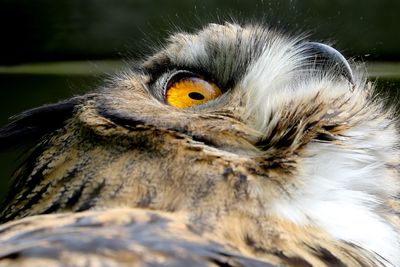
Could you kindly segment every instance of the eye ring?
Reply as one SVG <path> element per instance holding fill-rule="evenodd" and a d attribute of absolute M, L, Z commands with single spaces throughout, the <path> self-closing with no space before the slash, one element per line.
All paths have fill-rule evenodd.
<path fill-rule="evenodd" d="M 164 88 L 164 100 L 166 104 L 173 106 L 177 108 L 188 108 L 199 105 L 203 104 L 216 98 L 223 94 L 220 88 L 213 82 L 206 79 L 201 76 L 196 74 L 189 71 L 176 71 L 166 82 Z"/>

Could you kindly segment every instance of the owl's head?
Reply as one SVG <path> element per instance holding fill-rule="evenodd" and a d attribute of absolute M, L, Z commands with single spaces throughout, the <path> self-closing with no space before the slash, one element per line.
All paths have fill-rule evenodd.
<path fill-rule="evenodd" d="M 260 25 L 212 24 L 195 34 L 179 33 L 170 37 L 165 46 L 154 55 L 141 62 L 133 64 L 123 72 L 111 78 L 101 87 L 91 93 L 28 111 L 18 116 L 0 131 L 0 146 L 4 147 L 20 142 L 28 137 L 38 141 L 25 163 L 18 171 L 2 215 L 2 221 L 38 214 L 122 207 L 135 207 L 186 214 L 196 229 L 207 230 L 245 252 L 271 258 L 277 263 L 282 258 L 301 264 L 303 258 L 317 266 L 329 258 L 339 266 L 350 265 L 400 266 L 400 225 L 398 216 L 400 189 L 398 133 L 393 113 L 372 95 L 373 88 L 357 65 L 351 66 L 339 52 L 327 45 L 308 41 L 303 37 L 289 36 Z"/>

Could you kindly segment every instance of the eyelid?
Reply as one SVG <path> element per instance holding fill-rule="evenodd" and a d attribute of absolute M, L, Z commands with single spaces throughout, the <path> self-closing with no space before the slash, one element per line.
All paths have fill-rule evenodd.
<path fill-rule="evenodd" d="M 163 93 L 163 98 L 165 101 L 166 93 L 167 91 L 171 84 L 172 84 L 183 78 L 188 77 L 194 77 L 203 79 L 201 76 L 194 73 L 190 71 L 184 70 L 177 70 L 170 74 L 168 78 L 164 81 L 164 83 L 162 87 Z"/>

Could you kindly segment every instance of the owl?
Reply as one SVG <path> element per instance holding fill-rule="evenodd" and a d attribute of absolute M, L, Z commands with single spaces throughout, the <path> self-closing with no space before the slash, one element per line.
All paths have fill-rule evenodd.
<path fill-rule="evenodd" d="M 304 36 L 288 34 L 266 25 L 209 24 L 195 33 L 176 33 L 166 41 L 165 45 L 143 60 L 129 64 L 125 70 L 106 79 L 102 86 L 89 93 L 23 112 L 0 130 L 0 145 L 3 149 L 30 140 L 34 142 L 24 162 L 16 172 L 10 192 L 2 208 L 0 232 L 0 266 L 365 266 L 400 267 L 400 164 L 399 132 L 396 112 L 374 94 L 374 85 L 367 80 L 365 70 L 357 63 L 347 61 L 343 55 L 329 45 L 310 41 Z"/>

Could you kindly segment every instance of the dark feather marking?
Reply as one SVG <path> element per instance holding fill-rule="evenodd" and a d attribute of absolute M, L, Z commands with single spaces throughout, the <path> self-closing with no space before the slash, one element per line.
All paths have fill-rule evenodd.
<path fill-rule="evenodd" d="M 244 240 L 247 246 L 249 246 L 254 252 L 259 253 L 264 253 L 268 252 L 265 248 L 257 244 L 255 240 L 250 236 L 248 234 L 244 236 Z"/>
<path fill-rule="evenodd" d="M 137 202 L 137 206 L 143 208 L 147 207 L 151 204 L 153 200 L 156 196 L 156 193 L 154 192 L 149 192 L 149 191 Z"/>
<path fill-rule="evenodd" d="M 232 265 L 226 262 L 224 262 L 218 259 L 214 259 L 210 258 L 209 260 L 215 264 L 216 265 L 220 267 L 232 267 Z"/>
<path fill-rule="evenodd" d="M 121 191 L 124 187 L 125 186 L 124 182 L 121 182 L 116 189 L 112 192 L 111 197 L 111 198 L 115 198 Z"/>
<path fill-rule="evenodd" d="M 102 181 L 102 182 L 97 185 L 89 195 L 87 199 L 76 209 L 77 212 L 81 212 L 82 211 L 87 210 L 94 206 L 97 199 L 97 197 L 105 186 L 105 180 Z"/>
<path fill-rule="evenodd" d="M 290 127 L 288 131 L 286 131 L 284 135 L 275 143 L 274 142 L 273 146 L 278 149 L 291 147 L 290 146 L 293 144 L 294 140 L 294 136 L 295 138 L 297 131 L 298 133 L 298 129 L 297 125 L 293 125 L 295 126 Z"/>
<path fill-rule="evenodd" d="M 222 251 L 218 251 L 217 254 L 219 257 L 219 259 L 215 258 L 217 257 L 211 258 L 208 259 L 214 259 L 213 262 L 217 264 L 229 264 L 227 265 L 218 265 L 221 266 L 235 266 L 240 267 L 238 266 L 255 267 L 278 267 L 269 263 L 252 258 L 248 258 L 245 256 L 238 255 L 227 253 Z M 220 257 L 224 257 L 222 258 L 225 259 L 225 261 L 221 262 Z M 226 261 L 228 259 L 230 261 Z"/>
<path fill-rule="evenodd" d="M 19 252 L 13 252 L 9 254 L 3 255 L 5 256 L 0 257 L 0 259 L 19 259 L 17 258 L 21 257 L 21 252 L 17 251 Z"/>
<path fill-rule="evenodd" d="M 206 137 L 206 136 L 197 135 L 193 135 L 189 132 L 185 131 L 180 131 L 182 129 L 172 129 L 170 130 L 179 131 L 185 134 L 189 135 L 192 139 L 194 141 L 200 142 L 208 146 L 214 147 L 218 147 L 216 143 L 211 139 Z"/>
<path fill-rule="evenodd" d="M 238 192 L 246 188 L 247 182 L 248 182 L 247 180 L 247 176 L 243 174 L 239 173 L 238 175 L 238 179 L 235 181 L 234 186 L 235 191 Z"/>
<path fill-rule="evenodd" d="M 47 214 L 58 211 L 59 210 L 61 206 L 60 199 L 57 200 L 52 202 L 50 206 L 44 210 L 39 213 L 40 214 Z"/>
<path fill-rule="evenodd" d="M 64 207 L 68 208 L 72 208 L 80 199 L 80 198 L 82 195 L 84 188 L 86 187 L 87 181 L 83 181 L 78 190 L 74 191 L 70 198 L 68 198 L 64 206 Z"/>
<path fill-rule="evenodd" d="M 292 264 L 294 265 L 292 266 L 305 267 L 311 267 L 311 263 L 310 265 L 305 259 L 298 257 L 289 257 L 285 255 L 281 252 L 275 252 L 266 250 L 265 248 L 257 244 L 255 240 L 250 236 L 245 234 L 244 239 L 245 242 L 255 253 L 270 254 L 270 253 L 282 259 L 286 262 Z"/>
<path fill-rule="evenodd" d="M 215 187 L 215 182 L 213 179 L 209 178 L 204 184 L 203 182 L 203 186 L 196 188 L 193 196 L 191 199 L 192 206 L 193 208 L 198 206 L 199 205 L 197 204 L 210 195 L 213 191 L 212 189 Z"/>
<path fill-rule="evenodd" d="M 272 146 L 271 142 L 273 137 L 277 134 L 278 130 L 278 125 L 275 125 L 275 126 L 272 130 L 270 134 L 269 134 L 267 138 L 260 139 L 255 145 L 258 147 L 259 147 L 264 150 L 266 150 Z"/>
<path fill-rule="evenodd" d="M 285 255 L 281 252 L 276 252 L 275 255 L 276 256 L 284 260 L 286 260 L 284 261 L 290 265 L 288 266 L 305 267 L 312 267 L 312 266 L 307 260 L 300 257 L 289 257 Z"/>
<path fill-rule="evenodd" d="M 227 167 L 226 169 L 225 167 L 223 174 L 222 174 L 224 179 L 226 179 L 224 180 L 228 179 L 229 175 L 232 174 L 233 174 L 233 169 L 231 167 Z"/>
<path fill-rule="evenodd" d="M 323 129 L 329 132 L 330 131 L 331 131 L 338 127 L 340 125 L 326 125 L 322 126 Z"/>
<path fill-rule="evenodd" d="M 321 257 L 323 262 L 329 263 L 329 266 L 340 267 L 346 267 L 347 265 L 343 263 L 340 259 L 335 256 L 330 252 L 326 249 L 321 247 L 317 249 L 318 254 L 317 256 Z"/>
<path fill-rule="evenodd" d="M 240 266 L 253 267 L 251 266 L 258 267 L 277 267 L 277 266 L 261 261 L 254 259 L 247 258 L 244 256 L 237 255 L 226 253 L 220 251 L 218 254 L 220 257 L 224 257 L 226 259 L 231 259 L 227 262 L 228 261 L 222 261 L 219 259 L 213 258 L 209 258 L 210 260 L 219 266 L 236 266 Z"/>
<path fill-rule="evenodd" d="M 79 173 L 81 167 L 86 165 L 88 161 L 87 159 L 83 160 L 83 158 L 77 165 L 73 166 L 73 168 L 69 170 L 64 174 L 60 180 L 60 183 L 63 184 L 67 184 L 72 181 L 76 174 L 80 174 Z"/>
<path fill-rule="evenodd" d="M 336 140 L 336 138 L 332 135 L 328 133 L 318 133 L 315 137 L 316 140 L 324 142 L 330 142 Z"/>

